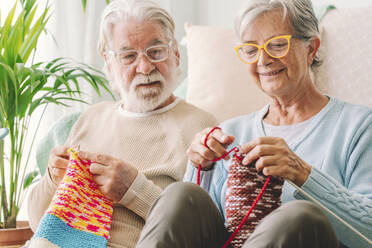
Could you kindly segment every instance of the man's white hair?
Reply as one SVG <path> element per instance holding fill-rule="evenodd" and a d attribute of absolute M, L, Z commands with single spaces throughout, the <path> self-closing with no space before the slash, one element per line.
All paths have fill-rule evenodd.
<path fill-rule="evenodd" d="M 104 52 L 109 49 L 108 47 L 113 25 L 118 22 L 127 20 L 131 18 L 134 18 L 139 21 L 156 21 L 160 23 L 164 29 L 168 38 L 174 40 L 173 44 L 176 46 L 176 43 L 174 37 L 175 25 L 173 19 L 168 12 L 157 4 L 149 0 L 113 0 L 104 10 L 101 19 L 99 40 L 98 41 L 98 50 L 103 57 Z"/>

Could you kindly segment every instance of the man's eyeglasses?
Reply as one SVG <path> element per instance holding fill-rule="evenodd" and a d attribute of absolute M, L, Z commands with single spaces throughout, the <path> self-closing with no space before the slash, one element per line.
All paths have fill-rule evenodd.
<path fill-rule="evenodd" d="M 281 58 L 287 55 L 289 51 L 290 45 L 290 40 L 293 38 L 302 39 L 306 39 L 302 36 L 290 35 L 284 35 L 282 36 L 277 36 L 272 38 L 267 41 L 261 46 L 256 44 L 250 43 L 245 43 L 234 48 L 236 52 L 241 61 L 248 64 L 252 64 L 257 62 L 260 56 L 262 48 L 269 56 L 273 58 Z"/>
<path fill-rule="evenodd" d="M 140 53 L 144 53 L 147 58 L 148 58 L 150 62 L 161 62 L 167 59 L 169 54 L 169 49 L 172 45 L 172 41 L 171 41 L 167 44 L 163 44 L 151 46 L 147 48 L 143 51 L 132 50 L 128 50 L 118 51 L 108 50 L 108 54 L 109 53 L 115 56 L 119 63 L 123 65 L 130 65 L 136 61 Z"/>

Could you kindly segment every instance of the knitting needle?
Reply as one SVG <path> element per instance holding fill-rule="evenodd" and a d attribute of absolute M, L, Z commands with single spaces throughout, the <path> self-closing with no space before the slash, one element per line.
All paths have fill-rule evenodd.
<path fill-rule="evenodd" d="M 372 243 L 372 241 L 369 239 L 364 235 L 337 215 L 321 203 L 309 194 L 292 182 L 288 180 L 285 180 L 296 189 L 299 191 L 309 199 L 318 205 L 324 210 L 335 218 L 363 239 L 369 244 L 371 245 Z"/>

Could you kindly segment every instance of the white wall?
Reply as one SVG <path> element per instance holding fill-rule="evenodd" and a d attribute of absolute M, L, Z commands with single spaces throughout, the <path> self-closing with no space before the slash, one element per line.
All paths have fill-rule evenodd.
<path fill-rule="evenodd" d="M 236 14 L 239 10 L 248 0 L 233 0 L 229 1 L 223 0 L 200 0 L 196 6 L 198 15 L 197 18 L 198 22 L 194 23 L 195 24 L 218 26 L 229 28 L 233 28 L 233 22 Z M 357 7 L 368 6 L 372 5 L 372 1 L 370 0 L 312 0 L 313 4 L 316 5 L 333 4 L 338 8 L 353 7 Z"/>

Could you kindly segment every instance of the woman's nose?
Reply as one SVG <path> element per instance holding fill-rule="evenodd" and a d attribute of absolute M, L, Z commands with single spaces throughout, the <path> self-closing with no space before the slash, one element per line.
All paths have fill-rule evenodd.
<path fill-rule="evenodd" d="M 257 62 L 257 65 L 265 66 L 273 62 L 274 58 L 273 58 L 269 55 L 267 53 L 264 49 L 262 49 Z"/>

